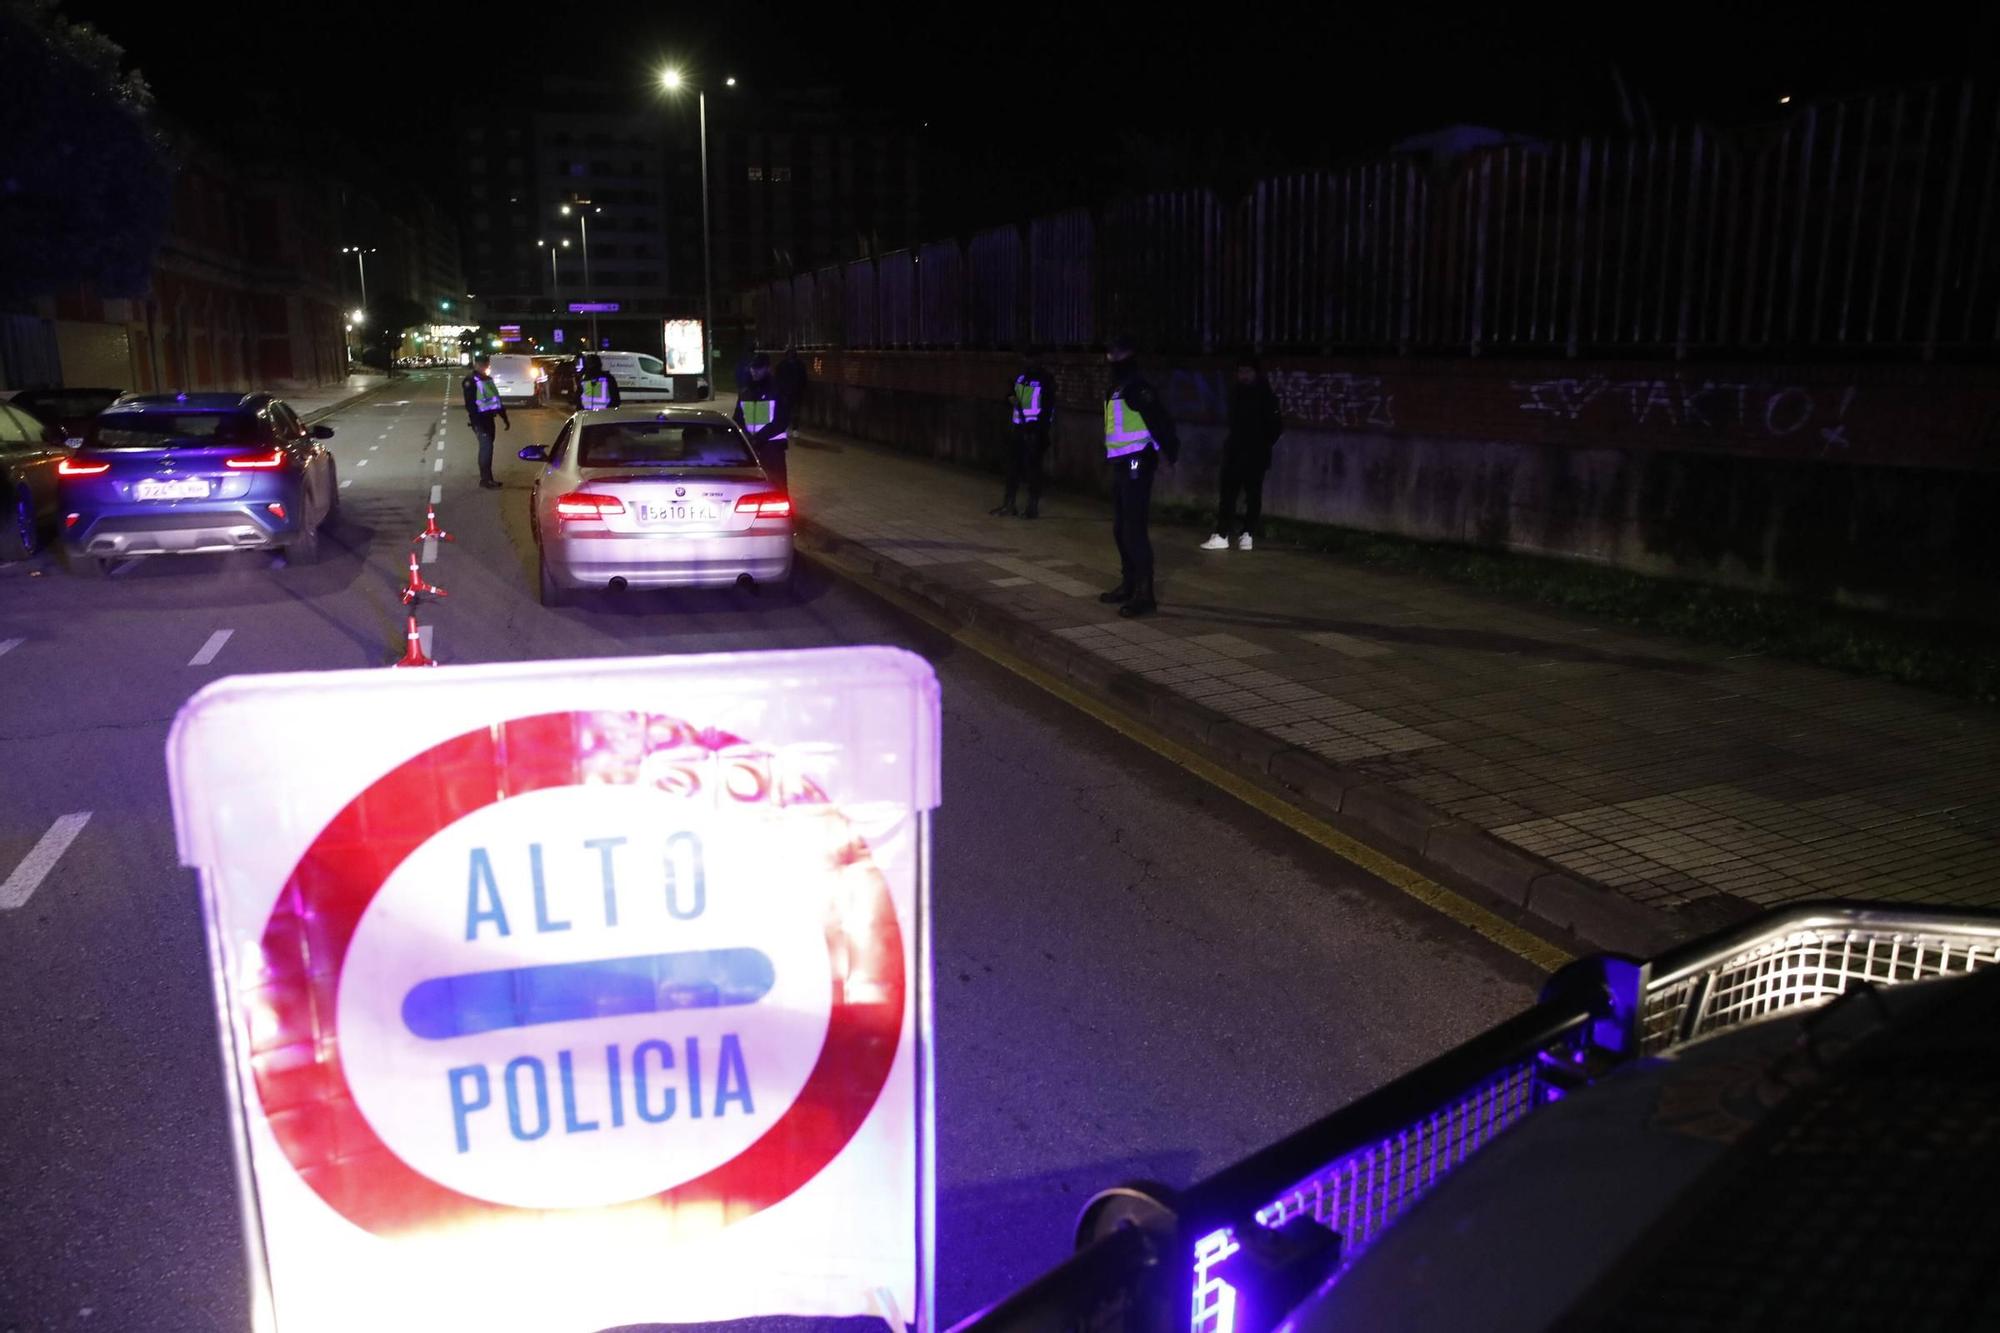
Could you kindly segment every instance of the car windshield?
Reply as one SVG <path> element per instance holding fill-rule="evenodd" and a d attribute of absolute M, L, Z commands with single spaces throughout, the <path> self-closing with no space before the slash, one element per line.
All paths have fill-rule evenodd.
<path fill-rule="evenodd" d="M 115 390 L 53 390 L 17 395 L 16 404 L 44 418 L 72 419 L 91 416 L 103 410 L 118 396 Z"/>
<path fill-rule="evenodd" d="M 757 463 L 744 438 L 731 426 L 703 423 L 635 421 L 589 424 L 583 430 L 578 464 L 582 467 L 666 466 L 671 467 L 750 467 Z"/>
<path fill-rule="evenodd" d="M 255 416 L 237 412 L 117 412 L 95 418 L 86 437 L 86 445 L 102 448 L 168 448 L 255 443 L 261 439 L 260 423 Z"/>

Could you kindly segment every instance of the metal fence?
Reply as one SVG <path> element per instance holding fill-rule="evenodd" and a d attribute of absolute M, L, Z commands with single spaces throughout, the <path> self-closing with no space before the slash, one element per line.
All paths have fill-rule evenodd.
<path fill-rule="evenodd" d="M 1800 107 L 1773 123 L 1726 131 L 1679 126 L 1637 136 L 1513 142 L 1438 159 L 1408 155 L 1264 180 L 1234 200 L 1200 189 L 1165 192 L 1062 213 L 783 280 L 753 293 L 763 343 L 834 347 L 1095 346 L 1120 329 L 1163 351 L 1198 352 L 1241 347 L 1293 350 L 1749 353 L 1858 351 L 1904 355 L 1993 350 L 2000 337 L 2000 98 L 1991 84 L 1969 82 L 1923 86 Z"/>

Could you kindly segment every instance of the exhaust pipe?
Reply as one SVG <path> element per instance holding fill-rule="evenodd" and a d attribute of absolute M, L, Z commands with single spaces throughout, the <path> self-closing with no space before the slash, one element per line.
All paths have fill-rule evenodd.
<path fill-rule="evenodd" d="M 747 591 L 755 591 L 756 587 L 755 579 L 748 573 L 739 574 L 736 584 L 737 588 Z"/>
<path fill-rule="evenodd" d="M 608 587 L 609 591 L 616 593 L 623 593 L 627 588 L 627 580 L 623 577 L 614 577 L 609 580 Z"/>

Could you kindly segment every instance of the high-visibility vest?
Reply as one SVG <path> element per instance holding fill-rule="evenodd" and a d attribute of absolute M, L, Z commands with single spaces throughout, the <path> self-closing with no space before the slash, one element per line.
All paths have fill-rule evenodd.
<path fill-rule="evenodd" d="M 770 431 L 775 417 L 775 399 L 740 399 L 745 429 L 761 443 L 787 442 L 787 434 L 782 431 Z"/>
<path fill-rule="evenodd" d="M 610 378 L 601 376 L 586 381 L 582 395 L 582 406 L 584 410 L 604 410 L 609 408 L 611 400 Z"/>
<path fill-rule="evenodd" d="M 1013 387 L 1013 423 L 1026 424 L 1038 421 L 1043 414 L 1041 382 L 1022 377 L 1017 377 Z"/>
<path fill-rule="evenodd" d="M 474 375 L 475 399 L 474 407 L 480 414 L 488 414 L 501 411 L 504 407 L 497 385 L 488 377 L 481 375 Z"/>
<path fill-rule="evenodd" d="M 1104 439 L 1107 458 L 1116 458 L 1136 453 L 1152 447 L 1154 443 L 1142 413 L 1126 405 L 1120 391 L 1114 390 L 1113 395 L 1104 403 Z"/>

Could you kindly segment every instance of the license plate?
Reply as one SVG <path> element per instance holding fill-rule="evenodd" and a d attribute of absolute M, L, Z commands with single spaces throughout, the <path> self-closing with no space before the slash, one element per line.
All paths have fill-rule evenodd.
<path fill-rule="evenodd" d="M 210 495 L 211 487 L 208 481 L 197 478 L 151 479 L 138 482 L 133 489 L 134 497 L 139 500 L 169 500 L 205 498 Z"/>
<path fill-rule="evenodd" d="M 659 504 L 642 503 L 637 507 L 642 522 L 715 522 L 719 517 L 719 510 L 715 505 L 681 503 Z"/>

